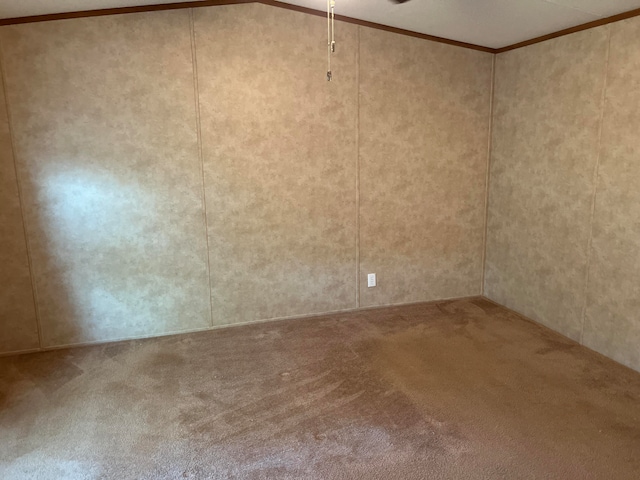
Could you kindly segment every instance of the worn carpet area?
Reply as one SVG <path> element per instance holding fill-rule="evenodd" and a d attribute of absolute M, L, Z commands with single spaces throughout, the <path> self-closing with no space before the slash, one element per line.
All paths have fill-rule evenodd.
<path fill-rule="evenodd" d="M 640 479 L 640 375 L 481 298 L 389 308 L 253 325 L 192 334 L 0 358 L 0 479 L 495 479 Z"/>

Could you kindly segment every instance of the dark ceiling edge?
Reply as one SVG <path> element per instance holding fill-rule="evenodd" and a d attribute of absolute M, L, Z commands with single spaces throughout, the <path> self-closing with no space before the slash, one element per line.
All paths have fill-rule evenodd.
<path fill-rule="evenodd" d="M 623 13 L 600 19 L 580 25 L 549 34 L 538 37 L 494 50 L 494 53 L 498 54 L 517 49 L 567 35 L 578 32 L 594 28 L 616 22 L 635 17 L 640 15 L 640 8 Z"/>
<path fill-rule="evenodd" d="M 254 0 L 204 0 L 202 1 L 192 1 L 150 5 L 89 10 L 39 15 L 4 19 L 0 19 L 0 26 L 69 19 L 114 15 L 121 14 L 148 12 L 167 10 L 172 10 L 199 7 L 254 3 Z"/>
<path fill-rule="evenodd" d="M 194 1 L 152 5 L 114 8 L 71 12 L 12 18 L 0 19 L 0 26 L 69 19 L 132 13 L 147 12 L 216 6 L 254 3 L 258 3 L 318 16 L 326 16 L 326 12 L 290 4 L 278 2 L 273 0 L 204 0 L 200 1 Z M 344 22 L 399 34 L 451 45 L 491 53 L 496 53 L 495 49 L 406 30 L 344 16 L 336 15 L 335 19 Z"/>
<path fill-rule="evenodd" d="M 102 9 L 31 16 L 4 19 L 0 19 L 0 26 L 89 17 L 168 10 L 253 3 L 259 3 L 276 7 L 318 16 L 325 16 L 326 12 L 271 0 L 202 0 L 184 2 L 139 6 Z M 474 50 L 495 54 L 503 53 L 556 38 L 634 17 L 640 16 L 640 8 L 597 20 L 500 48 L 492 48 L 453 40 L 357 19 L 336 14 L 336 19 L 343 22 L 386 31 L 399 34 Z"/>

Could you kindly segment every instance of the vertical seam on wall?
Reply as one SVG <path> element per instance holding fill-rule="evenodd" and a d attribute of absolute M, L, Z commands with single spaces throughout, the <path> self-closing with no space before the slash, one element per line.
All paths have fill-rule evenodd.
<path fill-rule="evenodd" d="M 489 122 L 487 146 L 487 163 L 485 181 L 484 217 L 484 223 L 483 242 L 481 264 L 481 287 L 480 289 L 481 295 L 485 295 L 485 283 L 486 267 L 487 249 L 488 227 L 488 214 L 490 187 L 490 174 L 492 151 L 493 119 L 496 66 L 497 54 L 494 54 L 492 59 L 490 92 L 489 109 Z"/>
<path fill-rule="evenodd" d="M 7 91 L 7 83 L 5 71 L 5 63 L 3 45 L 0 41 L 0 74 L 2 79 L 9 133 L 15 174 L 22 225 L 23 233 L 25 240 L 26 254 L 32 289 L 32 297 L 34 305 L 34 311 L 36 319 L 36 325 L 39 349 L 43 350 L 42 332 L 39 305 L 31 251 L 31 247 L 27 233 L 26 220 L 24 212 L 24 206 L 22 188 L 18 166 L 12 123 L 12 118 Z"/>
<path fill-rule="evenodd" d="M 360 26 L 357 26 L 356 33 L 357 48 L 356 49 L 356 183 L 356 270 L 356 308 L 360 308 L 360 134 L 360 46 Z"/>
<path fill-rule="evenodd" d="M 587 252 L 585 279 L 583 301 L 581 329 L 579 343 L 583 344 L 587 310 L 587 300 L 590 276 L 593 235 L 593 230 L 595 215 L 599 176 L 599 172 L 602 144 L 603 128 L 606 105 L 606 97 L 608 78 L 612 30 L 611 25 L 608 25 L 608 30 L 607 47 L 605 56 L 603 82 L 600 104 L 600 111 L 596 155 L 596 160 L 593 173 L 593 184 L 592 199 L 587 247 Z"/>
<path fill-rule="evenodd" d="M 196 121 L 198 156 L 200 165 L 202 184 L 203 223 L 205 236 L 207 255 L 207 280 L 210 309 L 210 326 L 213 327 L 213 312 L 212 289 L 211 278 L 210 253 L 208 231 L 207 208 L 206 197 L 204 163 L 203 155 L 201 123 L 197 61 L 195 28 L 194 15 L 194 10 L 192 7 L 189 11 L 189 22 L 191 46 L 192 63 L 194 90 L 194 97 Z"/>

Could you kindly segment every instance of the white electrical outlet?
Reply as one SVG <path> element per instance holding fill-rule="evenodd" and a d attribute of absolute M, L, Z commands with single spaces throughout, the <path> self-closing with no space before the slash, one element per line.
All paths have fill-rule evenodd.
<path fill-rule="evenodd" d="M 368 283 L 368 287 L 375 287 L 377 283 L 376 280 L 376 275 L 375 273 L 371 273 L 367 275 Z"/>

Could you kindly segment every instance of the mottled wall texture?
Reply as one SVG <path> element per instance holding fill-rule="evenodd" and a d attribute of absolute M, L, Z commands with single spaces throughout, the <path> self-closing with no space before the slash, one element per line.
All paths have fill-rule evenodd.
<path fill-rule="evenodd" d="M 189 10 L 40 23 L 4 28 L 0 31 L 9 108 L 18 173 L 22 189 L 22 204 L 31 256 L 43 347 L 161 334 L 209 327 L 210 312 L 201 171 L 198 153 Z"/>
<path fill-rule="evenodd" d="M 361 267 L 360 292 L 362 304 L 369 306 L 413 302 L 478 294 L 481 287 L 487 160 L 492 64 L 491 56 L 474 51 L 371 29 L 362 29 L 360 33 L 360 252 Z M 377 272 L 378 288 L 367 288 L 367 272 Z"/>
<path fill-rule="evenodd" d="M 628 366 L 640 370 L 640 163 L 640 17 L 631 19 L 499 55 L 497 59 L 488 225 L 485 294 L 490 298 L 530 317 Z"/>
<path fill-rule="evenodd" d="M 329 86 L 324 77 L 326 62 L 323 47 L 326 42 L 326 24 L 313 16 L 262 5 L 245 7 L 230 6 L 194 10 L 195 34 L 210 257 L 213 316 L 216 325 L 355 308 L 356 236 L 356 135 L 357 101 L 356 92 L 357 26 L 339 24 L 340 48 L 333 65 L 335 79 Z"/>
<path fill-rule="evenodd" d="M 481 290 L 485 182 L 492 55 L 339 23 L 333 82 L 325 82 L 326 24 L 322 18 L 258 4 L 247 4 L 25 24 L 0 28 L 7 107 L 0 101 L 0 316 L 0 353 L 190 331 L 230 324 L 388 304 L 477 295 Z M 378 273 L 380 286 L 369 290 L 359 282 L 370 272 Z"/>
<path fill-rule="evenodd" d="M 590 229 L 594 188 L 594 174 L 597 162 L 604 72 L 608 41 L 608 27 L 589 30 L 502 54 L 497 56 L 489 205 L 485 292 L 488 297 L 576 340 L 581 336 Z"/>
<path fill-rule="evenodd" d="M 611 39 L 608 63 L 606 98 L 604 113 L 593 226 L 592 243 L 583 340 L 584 344 L 640 371 L 640 108 L 640 18 L 636 18 L 611 25 L 610 30 Z"/>
<path fill-rule="evenodd" d="M 27 351 L 39 348 L 39 341 L 32 287 L 20 201 L 5 100 L 3 90 L 0 90 L 0 352 Z"/>
<path fill-rule="evenodd" d="M 493 55 L 341 23 L 332 84 L 324 81 L 326 26 L 322 18 L 257 4 L 248 4 L 37 23 L 1 28 L 0 155 L 0 354 L 189 331 L 233 324 L 367 307 L 475 295 L 481 293 L 487 166 Z M 495 56 L 492 144 L 484 274 L 484 295 L 640 371 L 640 117 L 640 19 L 635 18 Z M 366 274 L 378 274 L 378 287 L 366 287 Z"/>

